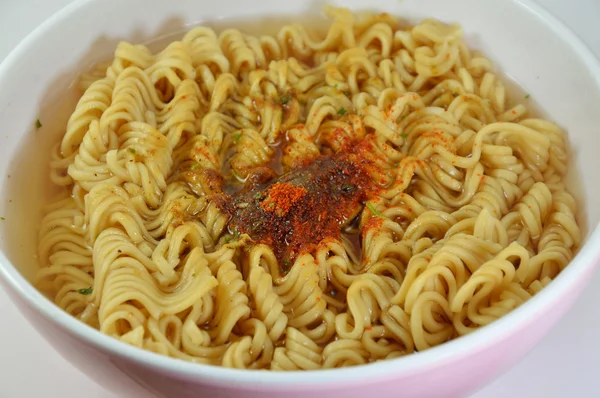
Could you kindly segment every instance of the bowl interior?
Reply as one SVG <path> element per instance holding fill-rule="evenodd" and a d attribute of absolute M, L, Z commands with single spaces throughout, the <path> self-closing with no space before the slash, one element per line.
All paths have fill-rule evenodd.
<path fill-rule="evenodd" d="M 272 26 L 300 15 L 312 14 L 322 5 L 300 0 L 252 2 L 241 0 L 223 0 L 200 5 L 196 0 L 176 0 L 155 3 L 148 8 L 143 0 L 105 0 L 74 3 L 64 14 L 48 21 L 39 32 L 31 36 L 0 67 L 0 118 L 3 122 L 3 132 L 0 136 L 0 175 L 4 185 L 0 195 L 0 249 L 8 261 L 3 261 L 0 268 L 17 289 L 29 289 L 21 275 L 29 279 L 37 267 L 36 250 L 40 208 L 49 192 L 48 167 L 51 147 L 64 132 L 66 122 L 77 101 L 76 77 L 96 62 L 109 58 L 120 40 L 142 43 L 178 32 L 202 21 L 209 21 L 217 26 L 240 27 Z M 401 2 L 349 0 L 332 3 L 354 9 L 384 11 L 412 21 L 433 17 L 463 25 L 468 45 L 483 52 L 493 60 L 501 73 L 521 86 L 515 93 L 526 92 L 548 118 L 566 129 L 569 134 L 571 153 L 569 184 L 580 205 L 580 218 L 587 240 L 600 218 L 600 207 L 586 205 L 600 202 L 600 187 L 597 183 L 600 160 L 595 148 L 600 147 L 600 135 L 596 132 L 600 124 L 600 75 L 594 74 L 595 60 L 561 25 L 549 20 L 526 2 L 483 0 L 406 0 Z M 590 267 L 589 263 L 576 260 L 572 267 Z M 36 129 L 36 119 L 43 125 Z"/>

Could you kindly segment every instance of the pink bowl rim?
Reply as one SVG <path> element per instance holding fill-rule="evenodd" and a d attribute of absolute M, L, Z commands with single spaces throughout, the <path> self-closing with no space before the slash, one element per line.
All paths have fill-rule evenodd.
<path fill-rule="evenodd" d="M 470 334 L 424 351 L 397 358 L 352 367 L 313 371 L 287 372 L 278 372 L 258 370 L 242 370 L 199 364 L 164 356 L 132 346 L 103 334 L 69 315 L 45 297 L 28 282 L 7 259 L 4 253 L 0 252 L 0 277 L 11 290 L 23 301 L 61 329 L 74 334 L 80 339 L 91 346 L 113 356 L 122 357 L 166 373 L 203 382 L 208 384 L 248 386 L 259 386 L 263 388 L 274 388 L 295 385 L 307 387 L 339 382 L 361 381 L 367 379 L 371 381 L 393 377 L 403 377 L 437 367 L 445 363 L 469 356 L 516 332 L 537 313 L 542 313 L 570 292 L 577 283 L 590 275 L 600 256 L 600 223 L 593 230 L 588 240 L 561 274 L 543 290 L 521 306 L 493 323 Z M 600 91 L 600 63 L 593 53 L 571 29 L 540 5 L 531 0 L 512 0 L 538 17 L 552 30 L 572 47 L 596 81 L 596 88 Z M 0 64 L 0 87 L 5 74 L 10 70 L 18 67 L 21 57 L 28 51 L 30 46 L 63 21 L 68 19 L 74 11 L 96 0 L 76 0 L 59 11 L 41 24 L 20 43 Z"/>

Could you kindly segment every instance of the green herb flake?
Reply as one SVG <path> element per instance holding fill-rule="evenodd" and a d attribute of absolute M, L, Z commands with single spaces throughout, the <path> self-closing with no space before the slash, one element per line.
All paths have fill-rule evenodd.
<path fill-rule="evenodd" d="M 354 188 L 355 187 L 349 184 L 347 184 L 342 187 L 342 191 L 347 192 L 349 192 L 353 190 Z"/>
<path fill-rule="evenodd" d="M 136 153 L 136 150 L 135 149 L 130 147 L 129 149 L 128 147 L 128 151 L 133 155 L 137 154 Z"/>
<path fill-rule="evenodd" d="M 347 112 L 344 108 L 340 108 L 337 112 L 337 114 L 342 116 L 346 114 Z"/>
<path fill-rule="evenodd" d="M 200 164 L 199 163 L 195 163 L 191 166 L 190 170 L 191 168 L 192 171 L 197 169 L 200 168 Z"/>
<path fill-rule="evenodd" d="M 264 200 L 264 196 L 263 192 L 258 192 L 254 195 L 254 199 L 258 201 L 262 200 L 263 198 Z"/>
<path fill-rule="evenodd" d="M 332 86 L 336 89 L 338 89 L 338 84 L 337 83 Z"/>
<path fill-rule="evenodd" d="M 525 99 L 529 99 L 530 98 L 530 94 L 526 94 L 525 97 Z"/>
<path fill-rule="evenodd" d="M 40 119 L 37 119 L 35 123 L 36 130 L 37 129 L 38 129 L 42 127 L 42 123 L 41 123 Z"/>
<path fill-rule="evenodd" d="M 382 213 L 381 213 L 376 209 L 374 205 L 370 203 L 366 203 L 366 207 L 376 216 L 383 217 Z"/>
<path fill-rule="evenodd" d="M 292 98 L 291 95 L 287 94 L 283 94 L 285 95 L 281 95 L 277 100 L 277 102 L 281 104 L 281 105 L 285 105 L 290 102 Z"/>
<path fill-rule="evenodd" d="M 236 134 L 235 134 L 233 138 L 236 142 L 240 140 L 242 136 L 242 134 L 240 133 Z"/>
<path fill-rule="evenodd" d="M 0 217 L 0 221 L 4 221 L 7 219 L 4 217 Z"/>
<path fill-rule="evenodd" d="M 407 139 L 408 138 L 408 134 L 404 133 L 402 135 L 401 133 L 401 137 L 404 139 Z"/>
<path fill-rule="evenodd" d="M 289 170 L 279 176 L 279 178 L 280 180 L 287 176 L 291 173 L 291 170 Z"/>
<path fill-rule="evenodd" d="M 258 230 L 262 225 L 262 222 L 260 221 L 256 221 L 251 224 L 251 230 L 254 231 Z"/>
<path fill-rule="evenodd" d="M 87 288 L 85 288 L 77 290 L 78 293 L 84 295 L 88 295 L 92 293 L 93 292 L 93 288 L 91 287 Z"/>

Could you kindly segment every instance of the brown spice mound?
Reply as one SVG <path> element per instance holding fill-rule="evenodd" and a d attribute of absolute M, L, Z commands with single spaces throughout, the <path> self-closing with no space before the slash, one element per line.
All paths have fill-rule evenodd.
<path fill-rule="evenodd" d="M 363 156 L 350 152 L 340 151 L 332 155 L 319 157 L 309 164 L 293 169 L 278 177 L 271 169 L 261 168 L 250 174 L 247 181 L 241 190 L 213 195 L 211 199 L 222 211 L 230 216 L 228 224 L 230 231 L 249 235 L 254 242 L 269 245 L 273 250 L 282 270 L 286 272 L 300 253 L 312 253 L 323 240 L 329 238 L 340 239 L 342 227 L 359 215 L 364 203 L 380 189 L 368 172 L 372 166 Z"/>

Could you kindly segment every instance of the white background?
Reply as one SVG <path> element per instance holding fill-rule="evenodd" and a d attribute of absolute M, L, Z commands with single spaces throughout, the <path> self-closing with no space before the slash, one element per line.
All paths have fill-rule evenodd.
<path fill-rule="evenodd" d="M 597 273 L 580 299 L 558 326 L 517 366 L 471 398 L 515 397 L 538 398 L 570 397 L 575 398 L 600 397 L 600 273 Z M 105 391 L 60 357 L 20 315 L 0 287 L 0 398 L 40 397 L 56 397 L 115 398 L 116 396 Z M 0 60 L 42 21 L 73 0 L 0 0 Z M 569 25 L 594 51 L 600 59 L 600 0 L 537 0 Z"/>

